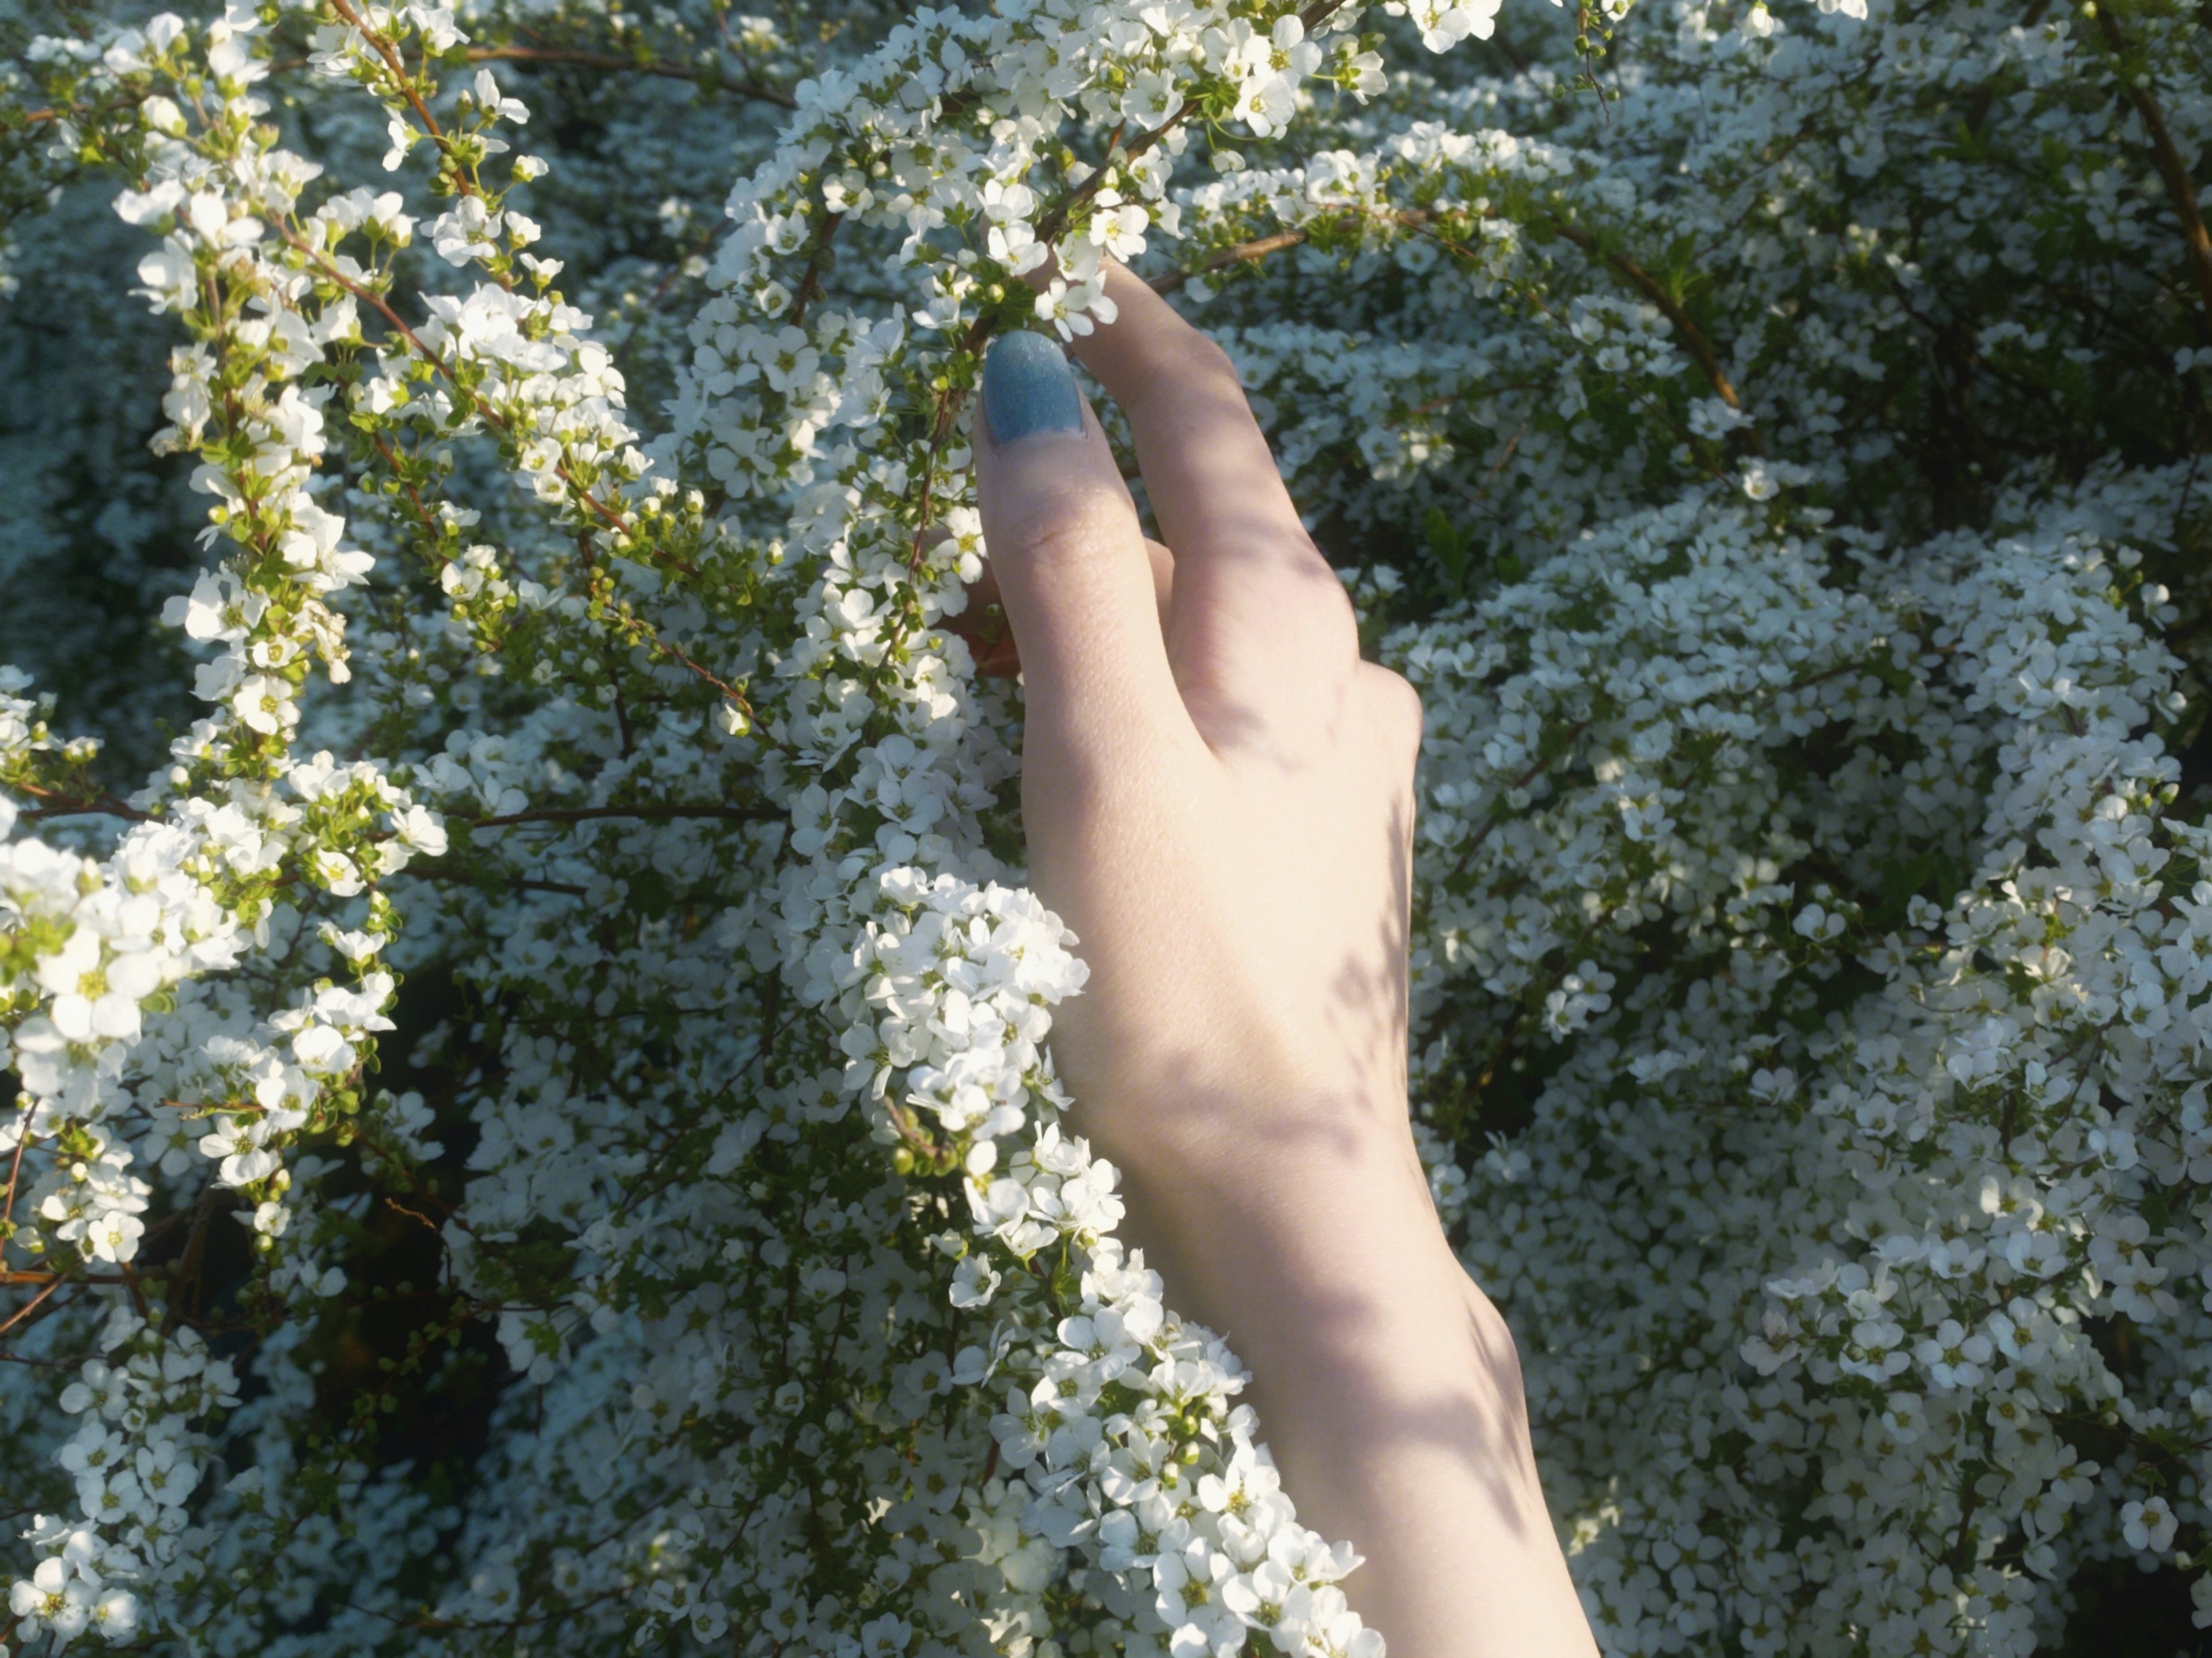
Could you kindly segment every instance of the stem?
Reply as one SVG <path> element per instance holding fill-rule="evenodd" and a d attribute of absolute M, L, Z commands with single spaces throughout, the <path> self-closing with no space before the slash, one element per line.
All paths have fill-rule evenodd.
<path fill-rule="evenodd" d="M 1218 253 L 1194 268 L 1167 272 L 1148 284 L 1157 292 L 1166 295 L 1188 282 L 1237 264 L 1255 262 L 1273 253 L 1301 245 L 1308 240 L 1308 232 L 1296 229 L 1240 243 Z"/>
<path fill-rule="evenodd" d="M 12 1218 L 12 1210 L 16 1198 L 21 1167 L 31 1136 L 28 1132 L 27 1114 L 24 1129 L 15 1147 L 5 1194 L 4 1205 L 0 1205 L 0 1224 L 4 1224 Z"/>
<path fill-rule="evenodd" d="M 802 323 L 807 308 L 817 292 L 827 260 L 830 244 L 845 216 L 841 211 L 827 216 L 818 229 L 805 270 L 793 302 L 790 317 L 791 325 L 797 326 Z"/>
<path fill-rule="evenodd" d="M 416 354 L 435 368 L 483 418 L 507 434 L 513 433 L 510 422 L 477 393 L 461 386 L 452 367 L 431 352 L 382 295 L 347 276 L 289 228 L 280 228 L 282 238 L 313 263 L 319 271 L 377 312 Z M 654 647 L 712 685 L 740 710 L 750 722 L 757 722 L 755 712 L 744 693 L 704 667 L 640 620 L 637 625 L 652 637 Z M 577 500 L 622 536 L 632 533 L 628 521 L 581 485 L 563 461 L 553 469 Z M 645 555 L 698 584 L 702 579 L 697 568 L 661 549 L 646 545 Z M 396 464 L 388 446 L 378 441 L 388 464 Z M 417 497 L 413 503 L 419 515 L 426 512 Z"/>
<path fill-rule="evenodd" d="M 137 822 L 152 821 L 151 814 L 131 807 L 113 796 L 104 793 L 96 797 L 70 796 L 27 782 L 15 782 L 3 786 L 22 794 L 56 803 L 51 806 L 20 814 L 27 819 L 80 815 L 107 815 Z"/>
<path fill-rule="evenodd" d="M 1620 253 L 1601 246 L 1590 234 L 1572 224 L 1554 221 L 1553 227 L 1562 237 L 1603 262 L 1624 277 L 1663 313 L 1681 337 L 1687 349 L 1723 402 L 1733 410 L 1742 410 L 1740 398 L 1725 374 L 1711 341 L 1661 283 L 1637 263 Z"/>
<path fill-rule="evenodd" d="M 430 350 L 381 295 L 350 279 L 289 229 L 280 232 L 285 241 L 313 262 L 319 271 L 359 300 L 371 307 L 418 356 L 433 366 L 480 416 L 505 433 L 512 434 L 513 424 L 479 395 L 461 385 L 452 367 Z M 576 499 L 619 533 L 629 533 L 628 522 L 580 484 L 564 462 L 556 465 L 553 471 L 567 484 Z M 656 549 L 648 549 L 654 557 L 696 582 L 700 576 L 696 568 Z"/>
<path fill-rule="evenodd" d="M 58 1276 L 27 1303 L 3 1322 L 0 1322 L 0 1335 L 3 1335 L 28 1319 L 34 1311 L 57 1292 L 69 1279 Z"/>
<path fill-rule="evenodd" d="M 1033 236 L 1040 243 L 1051 242 L 1065 226 L 1071 214 L 1104 186 L 1107 166 L 1118 159 L 1124 163 L 1139 159 L 1202 106 L 1202 100 L 1192 97 L 1157 127 L 1146 131 L 1127 147 L 1110 146 L 1098 169 L 1039 220 Z M 1344 4 L 1346 0 L 1316 0 L 1299 14 L 1302 25 L 1309 33 Z"/>
<path fill-rule="evenodd" d="M 328 0 L 331 8 L 341 19 L 355 28 L 387 64 L 401 93 L 414 111 L 425 132 L 434 141 L 443 141 L 443 132 L 410 82 L 404 62 L 390 39 L 371 31 L 348 0 Z M 454 182 L 466 193 L 475 193 L 474 181 L 457 177 Z"/>
<path fill-rule="evenodd" d="M 2181 223 L 2185 249 L 2208 328 L 2212 328 L 2212 243 L 2197 198 L 2192 178 L 2163 119 L 2161 111 L 2144 73 L 2142 85 L 2127 76 L 2124 60 L 2126 41 L 2109 3 L 2096 7 L 2096 17 L 2113 56 L 2124 94 L 2135 108 L 2148 138 L 2155 163 Z"/>
<path fill-rule="evenodd" d="M 451 884 L 474 886 L 480 884 L 476 877 L 457 870 L 418 861 L 397 872 L 399 876 L 416 877 Z M 578 897 L 588 896 L 589 889 L 575 884 L 520 878 L 498 877 L 494 884 L 522 890 L 543 891 Z"/>
<path fill-rule="evenodd" d="M 507 46 L 466 48 L 466 55 L 470 62 L 501 61 L 563 64 L 630 71 L 696 83 L 701 75 L 699 70 L 665 59 L 644 63 L 618 55 L 559 48 Z M 746 98 L 769 102 L 787 109 L 797 108 L 796 98 L 787 91 L 752 82 L 717 82 L 720 86 Z"/>
<path fill-rule="evenodd" d="M 746 822 L 777 822 L 785 815 L 775 808 L 723 805 L 648 805 L 539 809 L 474 820 L 473 828 L 489 828 L 538 823 L 556 823 L 617 818 L 651 820 L 701 818 Z"/>
<path fill-rule="evenodd" d="M 1611 268 L 1660 310 L 1680 337 L 1686 349 L 1717 393 L 1730 408 L 1741 413 L 1741 399 L 1723 369 L 1712 343 L 1686 311 L 1648 270 L 1625 255 L 1603 247 L 1589 232 L 1562 221 L 1549 221 L 1550 226 L 1561 236 Z M 1158 292 L 1168 293 L 1188 281 L 1235 264 L 1252 262 L 1305 242 L 1310 232 L 1295 229 L 1240 243 L 1219 252 L 1192 270 L 1168 273 L 1150 284 Z M 1345 216 L 1382 217 L 1402 227 L 1426 230 L 1431 215 L 1416 209 L 1389 212 L 1354 206 L 1345 209 Z M 1754 451 L 1765 453 L 1756 429 L 1747 433 Z M 1458 245 L 1438 237 L 1444 246 L 1465 252 Z"/>

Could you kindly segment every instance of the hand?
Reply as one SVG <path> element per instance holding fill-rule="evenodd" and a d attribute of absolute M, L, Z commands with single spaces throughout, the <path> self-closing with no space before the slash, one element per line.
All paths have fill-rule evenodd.
<path fill-rule="evenodd" d="M 1340 582 L 1304 531 L 1224 355 L 1118 266 L 1106 284 L 1120 318 L 1074 348 L 1126 413 L 1166 548 L 1146 541 L 1111 451 L 1056 344 L 1040 335 L 1008 336 L 993 345 L 975 427 L 981 520 L 1026 689 L 1023 800 L 1033 888 L 1075 932 L 1091 980 L 1057 1014 L 1053 1049 L 1077 1104 L 1072 1125 L 1124 1171 L 1127 1238 L 1164 1276 L 1170 1305 L 1222 1331 L 1255 1373 L 1251 1395 L 1301 1518 L 1367 1557 L 1346 1591 L 1399 1658 L 1534 1658 L 1595 1652 L 1543 1503 L 1511 1338 L 1447 1245 L 1412 1139 L 1406 1090 L 1407 953 L 1419 698 L 1401 677 L 1361 659 L 1353 611 Z"/>

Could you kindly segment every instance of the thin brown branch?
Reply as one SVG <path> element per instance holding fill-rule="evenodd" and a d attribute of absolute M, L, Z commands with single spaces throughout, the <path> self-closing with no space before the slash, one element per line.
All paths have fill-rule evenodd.
<path fill-rule="evenodd" d="M 2181 224 L 2185 249 L 2208 329 L 2212 329 L 2212 243 L 2197 197 L 2191 171 L 2170 134 L 2147 75 L 2139 79 L 2126 73 L 2124 64 L 2126 41 L 2110 5 L 2097 6 L 2096 19 L 2120 69 L 2122 88 L 2146 130 L 2156 166 Z"/>
<path fill-rule="evenodd" d="M 279 232 L 286 241 L 313 261 L 318 270 L 362 302 L 369 305 L 422 359 L 431 365 L 488 420 L 503 431 L 510 430 L 509 422 L 478 395 L 461 386 L 452 367 L 424 344 L 382 295 L 351 279 L 289 229 Z M 563 462 L 554 469 L 575 497 L 618 533 L 629 534 L 629 524 L 583 486 Z M 742 693 L 691 659 L 681 649 L 661 640 L 658 646 L 681 665 L 708 681 L 751 719 L 755 716 L 749 701 Z M 647 547 L 647 555 L 696 583 L 701 578 L 696 568 L 657 547 Z"/>
<path fill-rule="evenodd" d="M 410 1209 L 387 1195 L 383 1199 L 386 1206 L 398 1213 L 417 1223 L 432 1232 L 442 1235 L 437 1224 L 418 1211 Z"/>
<path fill-rule="evenodd" d="M 416 860 L 395 874 L 474 887 L 481 884 L 477 877 L 460 871 Z M 589 889 L 579 885 L 517 877 L 496 876 L 491 884 L 529 891 L 543 891 L 578 897 L 588 896 Z"/>
<path fill-rule="evenodd" d="M 16 1327 L 28 1320 L 34 1312 L 69 1281 L 66 1278 L 56 1277 L 32 1299 L 0 1325 L 0 1336 L 3 1336 Z"/>
<path fill-rule="evenodd" d="M 644 805 L 538 809 L 474 820 L 472 827 L 481 829 L 540 823 L 562 823 L 605 819 L 636 819 L 654 820 L 697 818 L 747 822 L 777 822 L 786 815 L 776 808 L 726 805 Z"/>
<path fill-rule="evenodd" d="M 1058 236 L 1075 210 L 1104 186 L 1111 167 L 1118 162 L 1124 166 L 1142 157 L 1202 106 L 1200 99 L 1188 99 L 1173 114 L 1125 146 L 1121 141 L 1123 126 L 1117 125 L 1098 167 L 1083 183 L 1072 190 L 1038 219 L 1033 234 L 1036 241 L 1048 245 Z M 927 539 L 933 502 L 933 483 L 938 461 L 967 398 L 964 389 L 949 386 L 938 395 L 908 562 L 909 579 L 918 584 L 920 566 Z M 1346 0 L 1315 0 L 1299 15 L 1308 33 L 1344 5 Z M 978 351 L 987 343 L 990 331 L 988 317 L 977 317 L 963 337 L 963 350 Z M 885 660 L 904 642 L 904 613 L 895 617 L 886 635 Z"/>
<path fill-rule="evenodd" d="M 31 1138 L 27 1117 L 14 1149 L 3 1204 L 0 1204 L 0 1226 L 5 1226 L 12 1218 L 12 1212 L 16 1199 L 22 1163 Z"/>
<path fill-rule="evenodd" d="M 562 48 L 511 46 L 469 47 L 465 54 L 471 62 L 501 61 L 561 64 L 629 71 L 697 83 L 702 76 L 699 69 L 671 60 L 643 61 L 619 55 Z M 746 98 L 768 102 L 788 110 L 798 107 L 795 96 L 785 90 L 753 82 L 717 81 L 716 86 Z"/>
<path fill-rule="evenodd" d="M 1218 252 L 1193 269 L 1166 272 L 1148 284 L 1157 292 L 1166 295 L 1188 282 L 1239 264 L 1255 262 L 1273 253 L 1299 246 L 1308 239 L 1304 230 L 1292 230 L 1240 243 Z"/>
<path fill-rule="evenodd" d="M 734 220 L 719 219 L 699 240 L 690 252 L 674 261 L 642 307 L 620 343 L 612 349 L 618 366 L 625 362 L 630 349 L 648 315 L 658 310 L 677 282 L 684 276 L 691 259 L 703 257 L 716 240 L 733 225 Z"/>
<path fill-rule="evenodd" d="M 283 232 L 284 240 L 314 260 L 319 269 L 358 299 L 372 307 L 420 358 L 432 365 L 456 391 L 460 392 L 483 416 L 504 432 L 511 429 L 511 423 L 483 398 L 462 386 L 450 366 L 428 349 L 383 296 L 350 279 L 289 231 Z M 564 462 L 555 466 L 555 473 L 569 487 L 574 496 L 617 532 L 628 534 L 629 525 L 577 481 Z M 653 556 L 695 581 L 699 578 L 696 568 L 654 548 Z"/>
<path fill-rule="evenodd" d="M 1589 233 L 1565 222 L 1553 221 L 1553 226 L 1563 238 L 1595 257 L 1624 277 L 1664 315 L 1682 338 L 1684 344 L 1717 394 L 1729 407 L 1741 412 L 1741 399 L 1724 372 L 1711 341 L 1664 287 L 1638 264 L 1614 250 L 1602 247 Z"/>
<path fill-rule="evenodd" d="M 406 66 L 391 39 L 372 31 L 348 0 L 328 0 L 333 12 L 355 28 L 386 63 L 426 134 L 434 141 L 443 138 L 442 131 L 411 83 Z M 470 190 L 469 181 L 457 178 L 455 182 L 465 192 Z"/>
<path fill-rule="evenodd" d="M 3 785 L 17 793 L 54 803 L 50 806 L 21 813 L 24 818 L 35 819 L 70 816 L 99 815 L 112 816 L 136 822 L 151 821 L 151 814 L 133 808 L 110 794 L 88 797 L 70 796 L 25 781 Z"/>
<path fill-rule="evenodd" d="M 1097 170 L 1039 219 L 1033 234 L 1036 241 L 1048 244 L 1055 239 L 1075 210 L 1091 199 L 1106 182 L 1108 167 L 1117 161 L 1124 165 L 1141 158 L 1202 106 L 1200 99 L 1189 99 L 1159 125 L 1144 132 L 1125 147 L 1119 143 L 1120 127 Z M 1301 22 L 1309 34 L 1344 4 L 1346 0 L 1316 0 L 1300 13 Z"/>
<path fill-rule="evenodd" d="M 830 245 L 845 216 L 842 211 L 829 214 L 818 229 L 791 308 L 790 325 L 798 327 L 803 321 L 806 310 L 815 295 L 826 265 Z"/>
<path fill-rule="evenodd" d="M 174 1272 L 163 1324 L 165 1333 L 189 1319 L 197 1320 L 204 1309 L 206 1297 L 202 1293 L 208 1231 L 222 1189 L 211 1181 L 203 1186 L 191 1208 L 190 1229 L 179 1261 Z"/>
<path fill-rule="evenodd" d="M 1741 398 L 1726 374 L 1710 339 L 1663 286 L 1634 259 L 1601 246 L 1589 232 L 1565 222 L 1552 221 L 1550 225 L 1565 240 L 1597 258 L 1627 281 L 1665 316 L 1716 392 L 1732 409 L 1741 411 Z M 1218 253 L 1193 270 L 1167 273 L 1151 283 L 1157 292 L 1168 293 L 1188 281 L 1236 264 L 1252 262 L 1304 243 L 1310 233 L 1296 229 L 1237 244 Z M 1346 215 L 1384 219 L 1407 228 L 1426 228 L 1431 216 L 1416 209 L 1386 212 L 1355 207 L 1347 209 Z M 1761 448 L 1756 430 L 1749 434 L 1754 448 Z M 1456 251 L 1468 252 L 1455 243 L 1447 243 Z"/>
<path fill-rule="evenodd" d="M 1465 873 L 1476 853 L 1507 813 L 1498 809 L 1507 795 L 1528 787 L 1560 759 L 1571 756 L 1589 722 L 1584 720 L 1570 727 L 1558 752 L 1540 756 L 1498 793 L 1490 815 L 1466 845 L 1446 881 L 1455 879 Z"/>

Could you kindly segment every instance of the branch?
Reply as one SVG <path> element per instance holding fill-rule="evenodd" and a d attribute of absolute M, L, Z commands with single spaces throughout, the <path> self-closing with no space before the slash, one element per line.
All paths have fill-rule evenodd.
<path fill-rule="evenodd" d="M 426 346 L 381 294 L 349 277 L 292 230 L 280 227 L 279 234 L 330 279 L 376 311 L 419 357 L 434 367 L 484 418 L 507 433 L 511 424 L 479 394 L 462 386 L 453 368 Z M 667 641 L 641 621 L 638 625 L 653 636 L 656 647 L 681 665 L 712 685 L 752 721 L 757 717 L 744 693 L 696 661 L 681 648 Z M 619 534 L 629 535 L 631 530 L 622 516 L 603 503 L 576 479 L 564 461 L 553 469 L 579 501 L 596 513 Z M 645 547 L 646 555 L 697 583 L 701 579 L 698 568 L 656 545 Z M 390 451 L 380 440 L 378 446 L 391 461 Z"/>
<path fill-rule="evenodd" d="M 104 793 L 95 797 L 70 796 L 27 782 L 15 782 L 3 786 L 16 792 L 55 804 L 19 814 L 27 820 L 81 815 L 108 815 L 136 822 L 151 821 L 151 814 L 131 807 L 112 795 Z"/>
<path fill-rule="evenodd" d="M 1732 409 L 1741 411 L 1741 399 L 1722 366 L 1711 340 L 1659 282 L 1632 258 L 1601 246 L 1589 233 L 1565 222 L 1547 221 L 1562 237 L 1612 268 L 1661 311 L 1682 339 L 1685 346 L 1717 393 Z M 1310 233 L 1296 229 L 1237 244 L 1217 254 L 1194 269 L 1167 273 L 1150 283 L 1156 292 L 1169 293 L 1190 280 L 1239 264 L 1250 263 L 1305 242 Z M 1386 217 L 1403 227 L 1425 229 L 1431 216 L 1419 210 L 1402 210 L 1386 214 L 1359 207 L 1346 208 L 1346 216 Z M 1765 452 L 1754 429 L 1749 434 L 1754 448 Z M 1487 216 L 1498 216 L 1493 208 Z"/>
<path fill-rule="evenodd" d="M 1235 264 L 1256 261 L 1273 253 L 1301 245 L 1309 239 L 1304 230 L 1293 230 L 1234 245 L 1192 269 L 1170 271 L 1152 281 L 1149 285 L 1158 294 L 1172 292 L 1188 282 Z"/>
<path fill-rule="evenodd" d="M 478 393 L 462 385 L 453 367 L 425 344 L 381 294 L 347 276 L 294 232 L 280 228 L 281 237 L 314 264 L 319 271 L 362 302 L 371 307 L 421 359 L 434 367 L 483 417 L 504 432 L 512 432 L 511 422 Z M 575 499 L 597 514 L 618 533 L 628 534 L 630 529 L 621 515 L 605 505 L 576 480 L 564 461 L 552 470 L 569 487 Z M 696 582 L 699 579 L 697 568 L 654 546 L 647 550 L 654 558 Z"/>
<path fill-rule="evenodd" d="M 807 264 L 793 301 L 790 315 L 790 325 L 796 327 L 802 323 L 807 308 L 817 290 L 827 261 L 830 244 L 845 215 L 842 211 L 830 214 L 823 222 L 816 235 Z"/>
<path fill-rule="evenodd" d="M 12 1219 L 12 1212 L 16 1199 L 21 1173 L 26 1151 L 32 1138 L 28 1130 L 28 1117 L 27 1114 L 14 1150 L 3 1203 L 0 1203 L 0 1226 L 3 1226 Z"/>
<path fill-rule="evenodd" d="M 699 83 L 701 70 L 672 60 L 641 61 L 620 55 L 561 48 L 507 46 L 467 48 L 465 55 L 470 62 L 498 61 L 564 64 L 631 71 Z M 797 108 L 796 97 L 785 90 L 753 82 L 716 81 L 715 85 L 744 97 L 768 102 L 789 110 Z"/>
<path fill-rule="evenodd" d="M 354 27 L 386 64 L 407 102 L 413 110 L 425 131 L 434 141 L 443 139 L 442 131 L 412 84 L 403 60 L 390 39 L 372 31 L 348 0 L 329 0 L 330 5 L 341 19 Z M 472 193 L 468 181 L 457 176 L 454 183 L 466 193 Z"/>
<path fill-rule="evenodd" d="M 1567 240 L 1604 262 L 1628 281 L 1663 314 L 1681 336 L 1686 348 L 1720 398 L 1732 409 L 1741 412 L 1739 397 L 1722 367 L 1710 340 L 1661 283 L 1642 267 L 1626 256 L 1601 246 L 1590 234 L 1572 224 L 1553 220 L 1553 228 Z"/>
<path fill-rule="evenodd" d="M 1570 727 L 1559 749 L 1552 755 L 1540 756 L 1518 776 L 1497 793 L 1490 815 L 1468 841 L 1445 881 L 1456 879 L 1466 872 L 1474 856 L 1507 813 L 1500 809 L 1507 795 L 1527 787 L 1559 760 L 1572 757 L 1577 744 L 1590 722 L 1586 719 Z"/>
<path fill-rule="evenodd" d="M 484 884 L 476 876 L 448 867 L 422 862 L 412 862 L 396 874 L 475 887 Z M 494 878 L 492 884 L 532 891 L 544 891 L 579 897 L 588 896 L 589 889 L 575 884 L 501 876 Z"/>
<path fill-rule="evenodd" d="M 1203 106 L 1200 99 L 1190 98 L 1157 127 L 1148 130 L 1127 146 L 1120 143 L 1123 127 L 1117 125 L 1097 168 L 1038 219 L 1032 235 L 1038 243 L 1049 244 L 1056 239 L 1075 210 L 1091 198 L 1105 185 L 1109 168 L 1118 161 L 1125 166 L 1146 155 Z M 934 476 L 939 459 L 966 399 L 965 389 L 948 385 L 938 396 L 908 565 L 909 581 L 917 582 L 932 512 Z M 1299 15 L 1309 33 L 1345 3 L 1346 0 L 1313 0 Z M 987 344 L 991 331 L 988 315 L 976 317 L 963 337 L 961 350 L 975 353 Z M 884 661 L 904 643 L 906 611 L 895 616 L 885 637 Z"/>
<path fill-rule="evenodd" d="M 1119 128 L 1097 170 L 1039 220 L 1033 234 L 1036 241 L 1048 244 L 1055 239 L 1075 209 L 1089 200 L 1105 184 L 1107 167 L 1118 161 L 1125 165 L 1141 157 L 1203 106 L 1200 99 L 1190 98 L 1157 128 L 1147 130 L 1127 147 L 1118 144 Z M 1346 3 L 1346 0 L 1315 0 L 1298 15 L 1308 34 Z"/>
<path fill-rule="evenodd" d="M 2113 53 L 2124 94 L 2136 110 L 2148 135 L 2156 165 L 2180 222 L 2186 255 L 2209 327 L 2212 327 L 2212 243 L 2197 198 L 2191 174 L 2165 124 L 2160 109 L 2146 78 L 2142 84 L 2124 74 L 2124 57 L 2126 41 L 2108 3 L 2096 7 L 2096 15 L 2106 41 Z"/>
<path fill-rule="evenodd" d="M 653 820 L 699 818 L 746 822 L 774 822 L 785 815 L 776 808 L 724 805 L 646 805 L 538 809 L 473 820 L 472 828 L 491 828 L 538 823 L 556 823 L 622 818 Z"/>
<path fill-rule="evenodd" d="M 667 59 L 641 61 L 621 55 L 575 49 L 509 46 L 464 47 L 463 55 L 469 63 L 509 61 L 526 64 L 561 64 L 635 72 L 700 84 L 703 75 L 714 72 Z M 797 109 L 796 97 L 788 90 L 754 82 L 725 80 L 714 76 L 713 88 L 788 109 Z M 81 111 L 56 107 L 23 111 L 18 118 L 25 128 L 56 121 Z M 306 58 L 272 59 L 268 64 L 272 74 L 295 71 L 307 66 Z M 410 97 L 422 119 L 428 120 L 428 111 Z M 390 66 L 394 61 L 391 54 L 380 52 Z"/>
<path fill-rule="evenodd" d="M 0 1335 L 3 1335 L 28 1319 L 34 1311 L 52 1297 L 68 1281 L 65 1278 L 55 1277 L 37 1295 L 0 1325 Z"/>

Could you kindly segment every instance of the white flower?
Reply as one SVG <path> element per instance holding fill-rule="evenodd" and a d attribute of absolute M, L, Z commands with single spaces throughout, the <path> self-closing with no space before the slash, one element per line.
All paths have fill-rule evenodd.
<path fill-rule="evenodd" d="M 2129 1546 L 2142 1552 L 2162 1553 L 2171 1546 L 2178 1527 L 2178 1521 L 2163 1496 L 2143 1500 L 2129 1501 L 2121 1510 L 2123 1535 Z"/>
<path fill-rule="evenodd" d="M 230 695 L 231 705 L 240 720 L 253 730 L 273 735 L 289 726 L 296 717 L 288 683 L 270 675 L 247 675 Z"/>
<path fill-rule="evenodd" d="M 479 70 L 472 84 L 472 93 L 476 104 L 489 120 L 504 119 L 519 125 L 526 123 L 529 118 L 528 108 L 518 100 L 503 96 L 493 72 L 487 67 Z"/>

